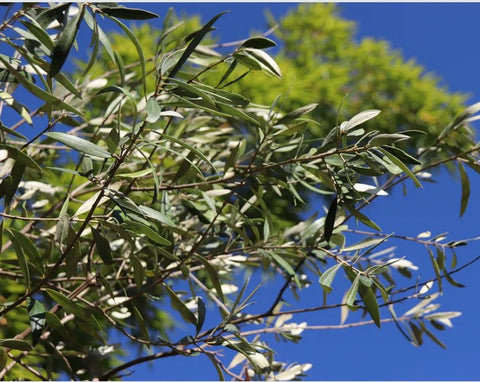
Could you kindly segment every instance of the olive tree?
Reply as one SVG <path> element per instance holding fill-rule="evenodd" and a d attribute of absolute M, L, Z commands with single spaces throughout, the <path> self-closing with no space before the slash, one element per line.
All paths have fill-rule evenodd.
<path fill-rule="evenodd" d="M 255 87 L 260 74 L 270 83 L 280 83 L 286 72 L 267 51 L 276 43 L 266 35 L 256 35 L 225 47 L 207 39 L 220 13 L 201 26 L 196 18 L 184 23 L 168 12 L 150 47 L 138 39 L 143 27 L 129 28 L 125 20 L 146 20 L 159 18 L 152 12 L 110 3 L 48 4 L 11 4 L 0 28 L 1 113 L 0 136 L 1 174 L 0 193 L 4 207 L 0 214 L 1 246 L 0 377 L 11 379 L 119 379 L 138 363 L 199 354 L 210 360 L 220 379 L 291 379 L 303 376 L 311 364 L 285 364 L 268 334 L 275 334 L 276 340 L 299 342 L 305 330 L 329 328 L 296 321 L 297 314 L 338 310 L 339 328 L 392 324 L 416 347 L 427 337 L 445 347 L 436 334 L 461 313 L 441 311 L 435 300 L 451 286 L 462 287 L 452 275 L 474 262 L 457 264 L 456 252 L 469 243 L 467 238 L 431 237 L 426 233 L 411 237 L 384 232 L 367 214 L 364 208 L 400 186 L 422 187 L 432 170 L 447 165 L 461 173 L 461 214 L 466 210 L 470 193 L 466 167 L 478 171 L 478 147 L 470 124 L 480 109 L 478 103 L 458 113 L 438 131 L 409 125 L 407 116 L 396 131 L 382 129 L 383 111 L 353 102 L 344 121 L 323 117 L 321 128 L 316 116 L 326 106 L 317 102 L 300 105 L 289 104 L 288 94 L 280 94 L 266 106 L 252 101 L 242 86 Z M 409 277 L 416 268 L 410 259 L 396 257 L 389 243 L 394 240 L 411 240 L 426 250 L 432 264 L 432 277 L 413 281 Z M 302 218 L 303 203 L 318 196 L 324 206 L 323 212 Z M 308 287 L 318 290 L 318 304 L 302 307 L 302 291 Z M 126 350 L 116 344 L 119 336 L 140 352 L 128 361 L 119 360 Z M 129 55 L 121 54 L 122 46 L 107 31 L 114 25 L 131 47 Z M 79 65 L 75 50 L 88 53 L 87 62 Z M 75 60 L 82 71 L 70 74 L 67 69 Z M 396 305 L 409 299 L 412 303 L 406 311 Z M 89 51 L 84 35 L 91 39 Z"/>

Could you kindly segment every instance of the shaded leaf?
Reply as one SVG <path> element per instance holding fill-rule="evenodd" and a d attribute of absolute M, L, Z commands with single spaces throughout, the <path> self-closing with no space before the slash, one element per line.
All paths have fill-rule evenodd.
<path fill-rule="evenodd" d="M 211 282 L 213 285 L 216 291 L 222 302 L 224 302 L 225 301 L 220 281 L 217 270 L 208 262 L 208 260 L 197 254 L 197 258 L 200 260 L 208 274 Z"/>
<path fill-rule="evenodd" d="M 44 305 L 39 301 L 33 298 L 29 298 L 28 302 L 28 306 L 27 308 L 29 316 L 32 333 L 32 345 L 35 346 L 38 342 L 42 334 L 44 328 L 46 324 L 46 311 Z"/>
<path fill-rule="evenodd" d="M 132 221 L 127 221 L 123 224 L 125 224 L 126 228 L 137 234 L 143 234 L 147 237 L 154 242 L 158 244 L 167 246 L 172 244 L 171 242 L 156 232 L 151 228 L 141 223 Z"/>
<path fill-rule="evenodd" d="M 143 266 L 139 259 L 134 255 L 132 254 L 130 257 L 130 261 L 133 268 L 134 279 L 137 287 L 140 290 L 142 287 L 143 283 L 145 279 L 145 274 Z"/>
<path fill-rule="evenodd" d="M 94 236 L 94 241 L 96 245 L 97 251 L 102 260 L 106 265 L 110 265 L 114 263 L 111 252 L 111 248 L 108 240 L 102 235 L 101 231 L 96 229 L 92 228 L 93 238 Z"/>
<path fill-rule="evenodd" d="M 117 7 L 101 7 L 101 11 L 111 16 L 120 18 L 124 19 L 137 20 L 145 20 L 160 17 L 156 14 L 142 9 L 128 8 L 121 6 Z"/>
<path fill-rule="evenodd" d="M 439 287 L 439 292 L 442 293 L 442 280 L 441 273 L 440 275 L 441 270 L 437 261 L 430 248 L 427 248 L 429 253 L 430 261 L 431 259 L 432 265 L 437 279 L 438 289 Z"/>
<path fill-rule="evenodd" d="M 240 45 L 242 46 L 240 47 L 246 48 L 265 49 L 271 47 L 273 47 L 277 45 L 274 41 L 265 37 L 253 37 L 248 39 Z"/>
<path fill-rule="evenodd" d="M 470 193 L 470 185 L 469 178 L 462 163 L 458 160 L 458 167 L 460 175 L 462 192 L 461 194 L 460 213 L 460 217 L 462 217 L 467 207 L 469 201 Z"/>
<path fill-rule="evenodd" d="M 28 351 L 32 350 L 32 346 L 26 341 L 17 339 L 2 339 L 4 340 L 0 340 L 0 346 L 23 351 Z"/>
<path fill-rule="evenodd" d="M 62 306 L 64 310 L 75 315 L 75 316 L 84 320 L 91 323 L 96 322 L 93 318 L 93 316 L 91 312 L 80 304 L 80 303 L 72 301 L 72 299 L 66 296 L 59 292 L 49 288 L 45 288 L 44 290 L 57 304 Z"/>
<path fill-rule="evenodd" d="M 6 351 L 2 348 L 0 346 L 0 369 L 4 369 L 4 368 L 6 365 L 8 360 L 8 356 Z"/>
<path fill-rule="evenodd" d="M 85 9 L 85 5 L 82 5 L 79 12 L 70 20 L 66 23 L 65 28 L 62 33 L 53 50 L 51 60 L 51 64 L 49 74 L 51 77 L 55 77 L 61 70 L 67 58 L 71 48 L 73 44 L 81 22 Z"/>
<path fill-rule="evenodd" d="M 24 283 L 29 290 L 30 286 L 30 272 L 26 257 L 24 251 L 22 244 L 18 237 L 13 234 L 10 230 L 6 230 L 6 231 L 10 238 L 13 244 L 17 258 L 18 264 L 20 268 L 24 278 Z"/>
<path fill-rule="evenodd" d="M 19 162 L 15 162 L 15 163 L 11 171 L 12 181 L 5 195 L 5 206 L 9 205 L 12 199 L 18 188 L 20 181 L 21 181 L 26 168 L 26 164 Z"/>
<path fill-rule="evenodd" d="M 325 221 L 324 232 L 324 238 L 327 243 L 330 241 L 331 236 L 333 232 L 336 217 L 337 207 L 337 197 L 336 194 L 330 205 L 328 211 Z"/>
<path fill-rule="evenodd" d="M 185 304 L 177 295 L 168 285 L 164 285 L 171 299 L 172 306 L 181 314 L 184 319 L 194 325 L 197 325 L 197 319 L 195 316 L 188 308 Z"/>
<path fill-rule="evenodd" d="M 197 313 L 198 317 L 197 318 L 196 329 L 197 335 L 200 331 L 204 323 L 206 315 L 206 306 L 202 298 L 201 297 L 197 297 L 197 308 L 198 306 Z"/>

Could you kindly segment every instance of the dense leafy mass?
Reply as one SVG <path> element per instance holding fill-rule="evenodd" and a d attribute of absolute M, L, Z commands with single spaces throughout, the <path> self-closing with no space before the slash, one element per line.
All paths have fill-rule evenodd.
<path fill-rule="evenodd" d="M 197 17 L 182 21 L 171 12 L 164 16 L 161 30 L 151 29 L 147 20 L 159 18 L 152 12 L 111 3 L 12 4 L 0 29 L 0 99 L 0 112 L 15 122 L 0 123 L 0 177 L 2 257 L 0 264 L 0 377 L 10 379 L 119 379 L 136 365 L 150 361 L 200 354 L 210 360 L 220 379 L 295 379 L 305 374 L 312 365 L 283 363 L 268 335 L 297 343 L 306 329 L 323 329 L 291 321 L 298 313 L 339 310 L 339 328 L 393 322 L 409 342 L 419 347 L 427 337 L 444 347 L 434 331 L 445 329 L 460 312 L 444 312 L 434 303 L 448 284 L 463 287 L 451 276 L 469 264 L 457 264 L 456 250 L 469 242 L 424 233 L 412 238 L 387 233 L 365 214 L 364 208 L 400 185 L 420 187 L 443 165 L 460 174 L 462 192 L 460 214 L 467 209 L 470 191 L 467 167 L 479 172 L 478 144 L 470 124 L 480 109 L 478 103 L 465 109 L 462 96 L 438 88 L 437 80 L 378 41 L 366 40 L 356 45 L 352 38 L 352 24 L 338 18 L 333 5 L 303 5 L 280 21 L 276 35 L 256 35 L 233 44 L 218 45 L 208 36 L 223 12 L 201 25 Z M 426 248 L 432 264 L 433 279 L 409 280 L 416 267 L 409 259 L 395 257 L 392 240 L 411 240 Z M 316 287 L 320 297 L 316 306 L 297 308 L 293 296 L 301 300 L 303 288 Z M 304 219 L 304 201 L 321 200 L 325 212 Z M 86 50 L 84 33 L 91 37 L 88 59 L 82 63 L 73 52 Z M 417 300 L 405 314 L 395 311 L 397 302 Z M 127 355 L 118 338 L 132 347 L 137 344 L 141 356 Z M 275 293 L 262 294 L 265 279 L 274 280 Z M 141 27 L 130 28 L 127 20 L 144 20 Z M 274 58 L 268 50 L 280 42 L 280 53 Z M 114 26 L 119 30 L 113 36 L 105 29 Z M 260 309 L 250 304 L 262 298 Z"/>

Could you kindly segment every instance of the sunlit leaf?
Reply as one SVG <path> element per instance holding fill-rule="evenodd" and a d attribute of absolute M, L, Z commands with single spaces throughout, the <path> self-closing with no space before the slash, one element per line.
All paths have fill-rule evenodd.
<path fill-rule="evenodd" d="M 94 157 L 103 158 L 111 158 L 111 154 L 105 149 L 91 142 L 73 135 L 59 132 L 51 132 L 45 134 L 46 136 L 62 143 L 71 148 L 80 152 Z"/>
<path fill-rule="evenodd" d="M 332 290 L 331 285 L 338 270 L 342 265 L 343 264 L 337 264 L 323 272 L 319 280 L 319 282 L 326 293 L 330 293 Z"/>

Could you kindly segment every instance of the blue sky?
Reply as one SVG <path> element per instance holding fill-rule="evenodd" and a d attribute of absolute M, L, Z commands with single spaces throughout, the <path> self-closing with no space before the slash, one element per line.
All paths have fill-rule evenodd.
<path fill-rule="evenodd" d="M 477 322 L 480 312 L 478 301 L 479 280 L 477 264 L 455 277 L 467 287 L 463 289 L 448 287 L 440 302 L 444 310 L 459 310 L 464 314 L 453 321 L 454 327 L 443 332 L 438 336 L 449 346 L 446 351 L 428 341 L 420 348 L 414 348 L 399 333 L 393 325 L 386 325 L 380 330 L 373 326 L 346 330 L 306 332 L 301 343 L 272 343 L 281 362 L 311 362 L 315 366 L 309 370 L 307 380 L 480 380 L 478 368 L 480 331 Z M 372 37 L 388 40 L 394 49 L 400 50 L 407 59 L 413 58 L 419 63 L 442 78 L 442 82 L 449 90 L 465 92 L 471 94 L 470 103 L 480 100 L 480 83 L 478 79 L 480 56 L 476 42 L 480 4 L 374 3 L 341 3 L 341 15 L 357 23 L 357 38 Z M 447 174 L 441 174 L 435 184 L 426 184 L 423 190 L 408 186 L 409 193 L 407 199 L 397 192 L 390 197 L 379 200 L 367 212 L 385 231 L 412 236 L 428 229 L 435 235 L 448 231 L 450 240 L 480 236 L 477 215 L 480 205 L 477 195 L 480 184 L 478 177 L 471 173 L 471 198 L 469 207 L 463 218 L 459 219 L 460 186 Z M 247 37 L 251 30 L 265 30 L 266 24 L 263 11 L 267 8 L 279 17 L 297 5 L 293 3 L 178 3 L 173 6 L 178 11 L 184 10 L 189 14 L 201 14 L 204 21 L 221 11 L 229 9 L 233 12 L 220 19 L 216 26 L 222 42 Z M 201 357 L 186 358 L 175 357 L 152 364 L 140 366 L 130 378 L 144 380 L 200 380 L 217 379 L 216 373 L 210 363 Z M 396 243 L 420 268 L 419 274 L 430 277 L 432 273 L 423 248 Z M 297 322 L 305 320 L 314 326 L 338 319 L 338 311 L 334 319 L 331 315 L 315 314 L 297 318 Z M 460 263 L 466 262 L 477 255 L 479 246 L 475 241 L 459 253 Z M 163 16 L 170 3 L 144 5 Z M 305 290 L 306 303 L 319 298 L 314 292 Z"/>

